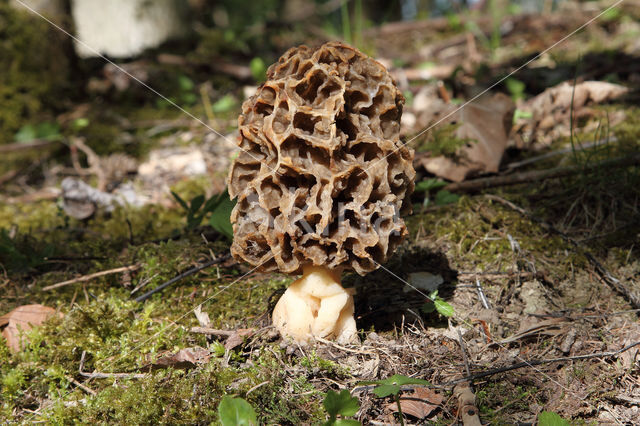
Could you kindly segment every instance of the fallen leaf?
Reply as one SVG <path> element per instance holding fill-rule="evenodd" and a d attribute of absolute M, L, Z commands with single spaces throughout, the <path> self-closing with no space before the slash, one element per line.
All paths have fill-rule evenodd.
<path fill-rule="evenodd" d="M 30 330 L 35 326 L 41 325 L 45 321 L 52 316 L 56 315 L 55 309 L 38 304 L 21 306 L 0 317 L 0 327 L 6 326 L 2 333 L 3 337 L 7 340 L 7 344 L 12 352 L 19 352 L 28 341 L 24 333 Z M 60 312 L 58 315 L 61 317 L 63 316 Z"/>
<path fill-rule="evenodd" d="M 209 350 L 201 347 L 193 347 L 191 348 L 185 348 L 173 354 L 167 354 L 160 357 L 153 363 L 144 367 L 143 370 L 151 370 L 170 367 L 178 369 L 187 369 L 192 368 L 200 364 L 205 364 L 209 362 L 211 355 Z"/>
<path fill-rule="evenodd" d="M 209 327 L 211 323 L 208 313 L 201 310 L 201 305 L 199 305 L 194 309 L 194 313 L 201 327 Z"/>
<path fill-rule="evenodd" d="M 430 415 L 443 401 L 444 397 L 440 394 L 427 387 L 421 386 L 413 387 L 413 394 L 404 394 L 400 399 L 401 408 L 403 413 L 407 414 L 419 419 L 423 419 Z M 393 412 L 397 412 L 397 407 L 396 403 L 391 403 L 386 406 Z"/>
<path fill-rule="evenodd" d="M 541 321 L 534 317 L 526 317 L 521 322 L 518 330 L 514 335 L 499 342 L 494 343 L 498 345 L 504 345 L 518 340 L 542 335 L 555 336 L 566 331 L 566 327 L 567 321 L 562 318 L 553 318 Z"/>
<path fill-rule="evenodd" d="M 224 344 L 225 349 L 230 350 L 240 345 L 244 342 L 244 338 L 253 335 L 256 329 L 242 329 L 234 330 L 233 334 L 230 335 L 226 340 Z"/>
<path fill-rule="evenodd" d="M 619 98 L 628 92 L 628 88 L 612 83 L 597 81 L 586 81 L 581 83 L 565 82 L 548 89 L 521 105 L 517 108 L 522 112 L 521 116 L 527 116 L 531 118 L 523 118 L 516 120 L 514 132 L 524 140 L 546 144 L 562 136 L 568 136 L 571 132 L 576 130 L 574 125 L 572 130 L 571 115 L 573 114 L 574 119 L 589 118 L 597 113 L 587 106 L 594 104 L 598 104 Z M 607 120 L 610 127 L 621 120 L 621 118 L 609 114 Z M 589 131 L 592 127 L 586 126 L 582 131 Z"/>
<path fill-rule="evenodd" d="M 420 162 L 427 171 L 435 175 L 452 181 L 459 182 L 474 174 L 498 171 L 499 166 L 506 148 L 515 106 L 512 100 L 505 95 L 499 93 L 489 97 L 485 97 L 462 108 L 453 115 L 451 121 L 460 124 L 454 135 L 459 139 L 466 140 L 466 144 L 458 149 L 454 159 L 445 156 L 431 157 L 421 157 Z"/>

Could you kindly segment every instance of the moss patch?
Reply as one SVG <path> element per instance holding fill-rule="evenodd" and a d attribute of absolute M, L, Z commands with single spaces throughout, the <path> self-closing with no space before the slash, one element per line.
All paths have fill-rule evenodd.
<path fill-rule="evenodd" d="M 7 0 L 0 0 L 0 82 L 0 144 L 12 142 L 14 133 L 23 125 L 39 116 L 59 100 L 58 96 L 67 84 L 69 64 L 65 54 L 65 40 L 43 20 L 28 13 L 10 6 Z"/>

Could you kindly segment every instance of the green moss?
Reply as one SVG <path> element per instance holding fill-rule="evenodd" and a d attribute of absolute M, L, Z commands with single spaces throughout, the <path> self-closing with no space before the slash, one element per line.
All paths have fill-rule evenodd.
<path fill-rule="evenodd" d="M 0 204 L 0 228 L 5 228 L 14 227 L 23 232 L 29 232 L 44 229 L 49 229 L 64 225 L 65 221 L 63 212 L 56 203 L 47 200 L 30 203 L 6 203 Z"/>
<path fill-rule="evenodd" d="M 0 71 L 0 133 L 0 144 L 12 142 L 14 135 L 19 128 L 28 122 L 37 118 L 43 111 L 52 106 L 66 85 L 68 70 L 68 61 L 64 53 L 64 40 L 44 20 L 9 5 L 7 0 L 0 0 Z"/>
<path fill-rule="evenodd" d="M 530 405 L 535 404 L 544 405 L 546 396 L 541 392 L 537 386 L 533 384 L 515 385 L 507 381 L 501 381 L 499 382 L 489 382 L 476 391 L 476 403 L 480 413 L 481 420 L 490 424 L 512 424 L 515 416 L 530 412 Z M 528 382 L 527 378 L 523 378 L 522 382 Z M 531 418 L 519 420 L 533 420 Z"/>
<path fill-rule="evenodd" d="M 432 157 L 442 156 L 446 156 L 451 158 L 455 158 L 458 149 L 464 146 L 469 140 L 456 137 L 455 133 L 461 124 L 455 123 L 450 123 L 448 124 L 443 124 L 438 126 L 426 134 L 426 137 L 419 139 L 416 145 L 416 152 L 429 152 Z"/>

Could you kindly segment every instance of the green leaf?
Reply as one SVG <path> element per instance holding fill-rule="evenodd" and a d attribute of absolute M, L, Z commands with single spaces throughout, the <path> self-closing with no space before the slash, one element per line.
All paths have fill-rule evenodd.
<path fill-rule="evenodd" d="M 363 381 L 358 384 L 365 385 L 395 385 L 399 386 L 413 384 L 425 385 L 429 385 L 431 383 L 429 381 L 422 379 L 413 378 L 406 376 L 397 374 L 382 380 L 370 381 Z"/>
<path fill-rule="evenodd" d="M 190 91 L 194 89 L 195 85 L 193 81 L 188 77 L 184 75 L 180 75 L 178 78 L 178 82 L 179 88 L 183 91 Z"/>
<path fill-rule="evenodd" d="M 396 384 L 400 386 L 413 384 L 420 385 L 429 385 L 430 383 L 429 381 L 422 379 L 412 378 L 407 376 L 401 375 L 394 375 L 382 381 L 389 384 Z"/>
<path fill-rule="evenodd" d="M 218 407 L 218 412 L 222 426 L 243 425 L 258 425 L 257 416 L 254 410 L 248 402 L 241 398 L 226 396 L 224 396 L 221 401 Z"/>
<path fill-rule="evenodd" d="M 328 414 L 332 417 L 339 415 L 344 416 L 352 416 L 356 414 L 359 409 L 359 402 L 357 398 L 351 396 L 349 391 L 345 389 L 340 392 L 339 394 L 332 390 L 329 390 L 324 398 L 323 405 Z"/>
<path fill-rule="evenodd" d="M 397 395 L 401 389 L 400 386 L 396 385 L 382 384 L 373 389 L 373 393 L 379 397 L 385 397 L 391 395 Z"/>
<path fill-rule="evenodd" d="M 524 111 L 519 109 L 516 109 L 514 113 L 513 120 L 515 121 L 519 119 L 531 119 L 533 116 L 532 112 L 528 111 Z"/>
<path fill-rule="evenodd" d="M 439 190 L 435 197 L 435 201 L 436 205 L 444 205 L 453 203 L 457 202 L 460 198 L 460 196 L 456 194 L 450 192 L 446 190 Z"/>
<path fill-rule="evenodd" d="M 422 312 L 429 314 L 430 313 L 434 312 L 436 308 L 435 309 L 435 304 L 432 302 L 430 301 L 426 303 L 420 308 Z"/>
<path fill-rule="evenodd" d="M 197 212 L 204 203 L 205 199 L 204 195 L 200 194 L 202 195 L 198 195 L 191 200 L 190 205 L 189 211 L 193 213 Z"/>
<path fill-rule="evenodd" d="M 432 61 L 426 61 L 419 63 L 417 66 L 418 69 L 423 70 L 428 70 L 432 69 L 436 67 L 436 63 Z"/>
<path fill-rule="evenodd" d="M 524 98 L 524 93 L 526 86 L 523 82 L 512 77 L 509 77 L 505 82 L 506 87 L 509 92 L 514 100 L 515 101 Z"/>
<path fill-rule="evenodd" d="M 171 191 L 171 193 L 175 200 L 182 206 L 184 210 L 188 211 L 190 210 L 188 205 L 187 204 L 178 194 L 173 191 Z"/>
<path fill-rule="evenodd" d="M 89 126 L 90 122 L 88 118 L 77 118 L 72 122 L 72 126 L 73 130 L 79 130 L 88 126 Z"/>
<path fill-rule="evenodd" d="M 32 124 L 27 124 L 20 128 L 20 130 L 14 135 L 14 139 L 18 142 L 28 142 L 37 138 L 37 134 L 35 126 L 31 125 Z"/>
<path fill-rule="evenodd" d="M 266 72 L 267 68 L 265 63 L 263 59 L 259 57 L 254 57 L 250 62 L 249 66 L 253 77 L 257 82 L 262 82 L 266 80 Z"/>
<path fill-rule="evenodd" d="M 52 122 L 43 122 L 36 125 L 28 124 L 22 127 L 14 136 L 14 137 L 17 142 L 28 142 L 36 139 L 57 140 L 61 138 L 60 129 L 59 124 Z"/>
<path fill-rule="evenodd" d="M 181 97 L 183 103 L 189 105 L 193 105 L 197 102 L 198 98 L 196 94 L 194 93 L 184 93 Z"/>
<path fill-rule="evenodd" d="M 60 132 L 60 128 L 58 123 L 50 122 L 41 122 L 37 127 L 37 134 L 38 138 L 49 140 L 56 140 L 61 137 Z"/>
<path fill-rule="evenodd" d="M 415 192 L 427 192 L 431 190 L 443 187 L 447 185 L 447 183 L 439 179 L 435 178 L 431 178 L 429 179 L 423 180 L 416 184 L 415 188 Z"/>
<path fill-rule="evenodd" d="M 437 298 L 434 302 L 435 308 L 437 312 L 446 317 L 450 317 L 453 316 L 454 310 L 452 306 L 450 304 L 439 298 Z"/>
<path fill-rule="evenodd" d="M 225 188 L 225 191 L 220 194 L 220 201 L 212 212 L 209 222 L 212 228 L 219 232 L 230 240 L 233 240 L 233 229 L 230 220 L 231 213 L 235 205 L 235 201 L 230 199 L 228 192 Z"/>
<path fill-rule="evenodd" d="M 235 104 L 235 99 L 230 95 L 225 95 L 217 101 L 212 105 L 212 112 L 217 113 L 226 112 L 232 109 Z"/>
<path fill-rule="evenodd" d="M 570 422 L 562 418 L 561 416 L 554 412 L 544 411 L 538 415 L 538 426 L 570 426 Z"/>

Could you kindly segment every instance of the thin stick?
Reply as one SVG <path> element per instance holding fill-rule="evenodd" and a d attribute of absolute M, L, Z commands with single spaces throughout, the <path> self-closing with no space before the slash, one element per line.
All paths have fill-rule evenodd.
<path fill-rule="evenodd" d="M 513 210 L 523 215 L 532 221 L 538 224 L 545 229 L 560 236 L 565 241 L 572 245 L 579 253 L 586 257 L 602 280 L 623 296 L 634 308 L 640 308 L 640 295 L 635 293 L 616 278 L 589 252 L 573 239 L 550 224 L 534 216 L 526 210 L 507 200 L 501 197 L 487 194 L 485 197 L 491 200 L 496 201 Z M 640 159 L 640 155 L 635 156 Z"/>
<path fill-rule="evenodd" d="M 135 299 L 136 302 L 142 302 L 150 298 L 154 294 L 158 292 L 180 280 L 196 273 L 213 265 L 221 263 L 230 258 L 230 253 L 228 253 L 216 259 L 210 260 L 196 267 L 190 269 L 184 272 L 164 283 L 140 296 Z"/>
<path fill-rule="evenodd" d="M 92 372 L 94 373 L 78 372 L 83 376 L 89 378 L 116 378 L 135 379 L 139 379 L 147 377 L 147 374 L 135 373 L 112 373 Z"/>
<path fill-rule="evenodd" d="M 216 329 L 205 327 L 199 327 L 195 326 L 190 329 L 190 332 L 221 337 L 228 337 L 232 335 L 238 331 L 226 330 Z"/>
<path fill-rule="evenodd" d="M 97 392 L 71 377 L 69 376 L 65 376 L 65 378 L 79 388 L 90 394 L 94 396 L 97 395 Z"/>
<path fill-rule="evenodd" d="M 478 294 L 479 297 L 482 304 L 485 309 L 490 309 L 490 307 L 481 285 L 479 279 L 476 278 L 476 287 Z"/>
<path fill-rule="evenodd" d="M 525 271 L 520 271 L 506 272 L 494 271 L 492 272 L 458 272 L 457 277 L 458 281 L 470 281 L 474 282 L 478 277 L 482 277 L 486 280 L 492 280 L 508 278 L 539 278 L 544 277 L 543 273 L 539 271 L 535 272 Z M 472 287 L 476 287 L 475 283 Z"/>
<path fill-rule="evenodd" d="M 537 170 L 519 173 L 503 176 L 496 176 L 449 184 L 442 189 L 453 192 L 456 191 L 466 191 L 471 192 L 494 187 L 512 185 L 579 174 L 584 174 L 589 173 L 601 168 L 627 167 L 640 164 L 640 153 L 634 155 L 607 160 L 597 163 L 585 165 L 578 165 L 554 168 L 545 170 Z"/>
<path fill-rule="evenodd" d="M 83 351 L 81 357 L 79 368 L 79 374 L 85 377 L 92 378 L 144 378 L 148 376 L 146 374 L 134 373 L 107 373 L 97 372 L 89 373 L 83 371 L 85 357 L 86 355 L 86 351 Z"/>
<path fill-rule="evenodd" d="M 466 348 L 460 331 L 458 328 L 457 332 L 458 332 L 459 343 L 463 357 L 464 364 L 467 375 L 470 375 L 469 363 Z"/>
<path fill-rule="evenodd" d="M 0 153 L 7 153 L 20 151 L 32 149 L 36 149 L 44 147 L 60 141 L 58 140 L 35 140 L 28 142 L 18 142 L 4 145 L 0 145 Z"/>
<path fill-rule="evenodd" d="M 478 373 L 453 381 L 441 384 L 442 387 L 451 386 L 468 381 L 472 381 L 497 374 L 522 368 L 559 362 L 563 362 L 581 360 L 596 358 L 604 358 L 614 356 L 640 345 L 640 341 L 639 341 L 622 348 L 616 351 L 607 352 L 603 352 L 565 357 L 537 360 L 530 360 L 514 364 L 509 366 L 493 369 Z"/>
<path fill-rule="evenodd" d="M 129 271 L 130 272 L 138 269 L 142 266 L 138 264 L 133 265 L 125 266 L 99 272 L 87 275 L 82 276 L 69 280 L 50 285 L 43 288 L 42 291 L 46 291 L 58 288 L 72 284 L 80 282 L 84 282 L 89 281 L 95 278 L 112 274 Z"/>

